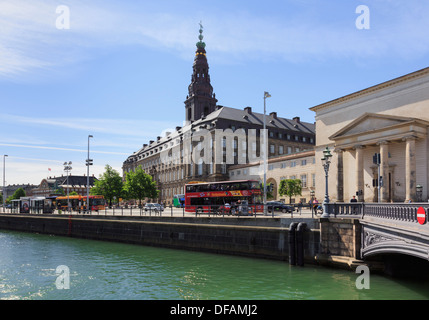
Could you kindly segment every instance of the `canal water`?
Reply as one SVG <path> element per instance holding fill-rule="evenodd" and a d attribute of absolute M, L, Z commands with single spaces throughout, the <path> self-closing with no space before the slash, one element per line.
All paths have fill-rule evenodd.
<path fill-rule="evenodd" d="M 21 300 L 27 299 L 36 300 L 105 300 L 129 300 L 275 300 L 368 299 L 429 299 L 429 283 L 400 280 L 373 274 L 369 278 L 370 289 L 358 289 L 356 284 L 359 274 L 347 271 L 307 265 L 303 267 L 290 266 L 287 262 L 282 262 L 168 249 L 36 234 L 12 232 L 0 230 L 0 299 Z"/>

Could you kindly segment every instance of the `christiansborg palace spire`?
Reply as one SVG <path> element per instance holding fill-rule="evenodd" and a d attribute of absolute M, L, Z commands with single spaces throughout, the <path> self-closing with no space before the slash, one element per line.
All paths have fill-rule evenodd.
<path fill-rule="evenodd" d="M 200 21 L 199 38 L 199 42 L 195 43 L 197 48 L 193 65 L 193 73 L 191 79 L 191 83 L 188 88 L 188 95 L 185 102 L 186 114 L 186 122 L 189 123 L 209 114 L 215 110 L 217 101 L 210 82 L 209 67 L 206 55 L 206 51 L 205 49 L 206 45 L 203 41 L 204 38 L 203 33 L 203 27 Z"/>

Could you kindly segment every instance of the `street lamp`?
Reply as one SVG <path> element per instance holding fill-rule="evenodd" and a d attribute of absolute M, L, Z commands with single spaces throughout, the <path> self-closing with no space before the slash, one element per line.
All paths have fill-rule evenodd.
<path fill-rule="evenodd" d="M 5 182 L 6 184 L 5 179 L 5 158 L 9 156 L 8 155 L 4 155 L 3 158 L 4 158 L 3 161 L 3 185 L 2 196 L 3 208 L 3 212 L 5 212 Z"/>
<path fill-rule="evenodd" d="M 64 162 L 64 170 L 66 171 L 67 177 L 67 203 L 68 211 L 70 211 L 69 194 L 69 171 L 73 170 L 72 169 L 71 164 L 73 163 L 70 161 L 68 162 Z"/>
<path fill-rule="evenodd" d="M 267 215 L 267 189 L 266 182 L 267 162 L 267 155 L 268 151 L 267 142 L 266 121 L 266 99 L 272 96 L 269 93 L 265 91 L 264 94 L 264 113 L 263 122 L 264 142 L 264 177 L 263 182 L 264 190 L 264 215 Z"/>
<path fill-rule="evenodd" d="M 329 217 L 328 206 L 329 202 L 328 187 L 328 177 L 329 167 L 331 162 L 330 159 L 332 155 L 328 147 L 326 147 L 326 148 L 323 152 L 322 164 L 324 168 L 325 174 L 325 198 L 323 202 L 323 213 L 322 217 Z"/>
<path fill-rule="evenodd" d="M 86 161 L 87 171 L 87 204 L 86 208 L 88 213 L 90 212 L 89 207 L 90 209 L 89 202 L 89 166 L 92 165 L 93 165 L 93 160 L 89 158 L 89 152 L 90 142 L 90 138 L 94 138 L 93 137 L 92 135 L 88 135 L 88 156 Z"/>

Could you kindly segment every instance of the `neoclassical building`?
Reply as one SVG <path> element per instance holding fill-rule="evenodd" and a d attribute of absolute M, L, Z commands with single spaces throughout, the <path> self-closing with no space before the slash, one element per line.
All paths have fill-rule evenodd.
<path fill-rule="evenodd" d="M 428 137 L 429 121 L 429 67 L 310 108 L 315 113 L 316 127 L 316 174 L 318 178 L 316 182 L 316 195 L 319 199 L 324 197 L 325 189 L 325 174 L 322 166 L 323 150 L 328 147 L 332 154 L 329 176 L 328 190 L 331 201 L 348 202 L 353 195 L 357 195 L 359 201 L 374 202 L 428 201 L 429 171 L 429 141 Z M 379 155 L 379 161 L 374 161 L 374 155 Z"/>
<path fill-rule="evenodd" d="M 262 155 L 261 148 L 264 114 L 258 113 L 250 107 L 246 107 L 239 109 L 218 105 L 216 97 L 210 80 L 209 67 L 201 28 L 193 65 L 191 80 L 185 102 L 185 117 L 184 126 L 179 126 L 164 135 L 143 144 L 141 148 L 129 156 L 123 163 L 123 176 L 140 166 L 154 178 L 160 191 L 160 199 L 153 199 L 170 205 L 175 194 L 183 194 L 185 184 L 191 181 L 224 181 L 229 179 L 228 170 L 229 166 L 238 164 L 251 162 Z M 302 121 L 296 116 L 291 119 L 280 117 L 275 111 L 266 115 L 267 143 L 267 151 L 268 157 L 275 157 L 294 153 L 306 150 L 313 150 L 315 142 L 315 124 Z"/>

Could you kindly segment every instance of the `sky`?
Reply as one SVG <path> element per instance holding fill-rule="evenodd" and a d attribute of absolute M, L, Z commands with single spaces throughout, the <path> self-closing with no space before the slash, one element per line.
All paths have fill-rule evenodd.
<path fill-rule="evenodd" d="M 421 69 L 428 67 L 429 49 L 429 2 L 425 0 L 323 0 L 227 0 L 206 1 L 186 0 L 133 1 L 129 0 L 0 0 L 0 153 L 6 184 L 39 184 L 45 177 L 65 174 L 63 163 L 72 161 L 72 174 L 85 175 L 89 136 L 90 157 L 94 164 L 89 171 L 98 178 L 109 164 L 122 175 L 122 162 L 145 143 L 183 124 L 185 117 L 184 103 L 191 77 L 200 21 L 203 26 L 211 81 L 219 105 L 237 108 L 251 106 L 254 111 L 263 113 L 264 90 L 272 95 L 267 101 L 267 113 L 276 111 L 280 117 L 292 118 L 298 115 L 302 121 L 313 122 L 315 114 L 308 109 L 317 105 Z"/>

